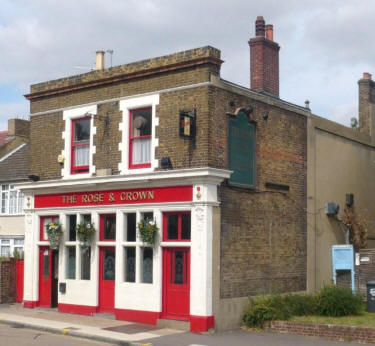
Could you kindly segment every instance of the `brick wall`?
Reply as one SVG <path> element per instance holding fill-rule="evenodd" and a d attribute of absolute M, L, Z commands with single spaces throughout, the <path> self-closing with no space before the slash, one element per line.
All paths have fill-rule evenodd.
<path fill-rule="evenodd" d="M 212 112 L 210 127 L 210 166 L 221 168 L 228 168 L 227 137 L 227 112 L 229 100 L 235 101 L 236 107 L 251 105 L 255 108 L 251 116 L 257 121 L 256 146 L 256 190 L 250 190 L 231 187 L 225 184 L 219 188 L 222 220 L 221 231 L 221 298 L 241 297 L 276 291 L 292 291 L 305 290 L 306 286 L 306 133 L 306 118 L 297 114 L 289 112 L 219 88 L 212 88 L 210 92 Z M 281 192 L 264 188 L 266 182 L 288 185 L 291 190 Z M 261 117 L 266 110 L 270 114 L 267 122 Z"/>
<path fill-rule="evenodd" d="M 271 330 L 283 333 L 300 334 L 298 335 L 320 337 L 349 342 L 370 343 L 375 343 L 375 329 L 373 328 L 359 327 L 349 326 L 331 325 L 321 324 L 301 323 L 285 321 L 273 321 L 271 324 Z"/>
<path fill-rule="evenodd" d="M 159 140 L 159 146 L 156 150 L 156 159 L 166 156 L 171 157 L 174 168 L 200 167 L 208 165 L 208 87 L 201 87 L 164 93 L 160 95 L 160 103 L 156 110 L 156 115 L 159 119 L 159 125 L 156 129 L 156 136 Z M 93 86 L 69 92 L 58 93 L 59 88 L 66 87 L 70 85 L 92 81 L 94 77 L 102 77 L 110 72 L 96 72 L 75 78 L 71 77 L 64 79 L 39 84 L 31 87 L 33 93 L 42 92 L 48 92 L 49 88 L 57 93 L 52 96 L 39 96 L 34 98 L 35 94 L 30 94 L 32 113 L 44 112 L 50 110 L 90 103 L 101 102 L 115 98 L 141 94 L 209 81 L 211 74 L 219 74 L 218 62 L 213 63 L 207 62 L 171 70 L 109 84 Z M 61 134 L 64 130 L 63 111 L 59 111 L 51 113 L 31 116 L 30 158 L 30 172 L 40 176 L 41 180 L 48 179 L 57 179 L 61 177 L 61 168 L 56 159 L 63 149 L 64 145 Z M 98 130 L 93 140 L 97 150 L 93 157 L 93 162 L 97 170 L 103 168 L 111 168 L 114 175 L 118 172 L 118 164 L 121 159 L 121 153 L 118 149 L 118 144 L 123 137 L 118 124 L 123 120 L 118 101 L 109 101 L 98 105 L 98 117 L 93 121 Z M 192 149 L 192 141 L 180 138 L 178 132 L 180 109 L 197 109 L 198 132 L 196 149 Z M 204 55 L 217 59 L 220 55 L 219 51 L 210 47 L 205 47 L 182 55 L 178 53 L 166 58 L 166 61 L 179 63 L 188 62 L 188 58 L 194 61 Z M 161 57 L 147 61 L 132 64 L 142 71 L 151 66 L 167 66 Z M 127 70 L 123 68 L 120 72 L 115 69 L 112 73 L 113 77 Z M 105 125 L 104 117 L 108 114 L 110 120 L 109 125 Z"/>
<path fill-rule="evenodd" d="M 367 290 L 366 286 L 366 282 L 371 280 L 375 280 L 375 249 L 374 248 L 370 249 L 362 249 L 359 251 L 360 257 L 360 265 L 355 267 L 356 275 L 356 286 L 360 292 L 366 295 Z M 364 261 L 365 258 L 370 260 L 368 261 Z"/>
<path fill-rule="evenodd" d="M 0 261 L 0 303 L 11 303 L 15 302 L 16 292 L 16 262 L 14 258 L 11 258 Z"/>

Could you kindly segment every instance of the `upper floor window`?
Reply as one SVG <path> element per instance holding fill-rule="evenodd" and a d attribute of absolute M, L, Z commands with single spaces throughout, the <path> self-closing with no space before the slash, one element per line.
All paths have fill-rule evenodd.
<path fill-rule="evenodd" d="M 24 199 L 24 194 L 14 188 L 14 185 L 4 184 L 1 187 L 1 198 L 0 203 L 1 209 L 0 207 L 1 214 L 18 214 L 23 213 Z"/>
<path fill-rule="evenodd" d="M 143 96 L 128 98 L 121 100 L 119 104 L 120 111 L 122 112 L 122 122 L 119 127 L 122 132 L 122 143 L 118 146 L 121 152 L 121 161 L 118 166 L 118 168 L 121 174 L 132 174 L 147 173 L 155 170 L 158 166 L 158 161 L 155 157 L 156 148 L 160 144 L 156 135 L 156 129 L 159 124 L 159 119 L 156 115 L 156 110 L 159 103 L 159 94 L 152 94 Z"/>
<path fill-rule="evenodd" d="M 130 111 L 130 116 L 129 157 L 129 168 L 142 168 L 151 167 L 151 146 L 152 124 L 152 110 L 150 106 L 149 108 L 137 109 Z"/>
<path fill-rule="evenodd" d="M 72 120 L 72 132 L 71 155 L 71 174 L 84 173 L 89 172 L 90 156 L 90 117 L 81 118 Z"/>

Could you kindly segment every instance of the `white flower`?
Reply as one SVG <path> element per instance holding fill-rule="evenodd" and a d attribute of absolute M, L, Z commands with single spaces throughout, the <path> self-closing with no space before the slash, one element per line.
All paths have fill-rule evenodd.
<path fill-rule="evenodd" d="M 91 228 L 91 224 L 89 222 L 87 225 L 87 228 Z"/>

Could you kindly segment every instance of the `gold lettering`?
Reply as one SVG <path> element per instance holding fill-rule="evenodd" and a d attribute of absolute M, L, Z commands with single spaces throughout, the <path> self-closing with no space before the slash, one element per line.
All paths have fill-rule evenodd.
<path fill-rule="evenodd" d="M 143 192 L 139 192 L 139 196 L 141 200 L 146 199 L 147 198 L 146 191 L 141 191 Z"/>
<path fill-rule="evenodd" d="M 82 202 L 85 203 L 87 202 L 87 195 L 82 195 Z"/>
<path fill-rule="evenodd" d="M 139 196 L 139 193 L 138 192 L 134 192 L 133 195 L 133 200 L 136 200 L 134 201 L 138 200 Z"/>
<path fill-rule="evenodd" d="M 148 191 L 148 198 L 150 199 L 154 199 L 154 191 Z"/>
<path fill-rule="evenodd" d="M 72 195 L 70 196 L 62 196 L 62 199 L 64 204 L 68 203 L 73 204 L 77 203 L 77 197 L 76 195 Z"/>
<path fill-rule="evenodd" d="M 130 192 L 127 192 L 126 195 L 126 200 L 132 200 L 132 196 Z"/>
<path fill-rule="evenodd" d="M 121 201 L 126 200 L 126 193 L 125 192 L 121 192 L 120 197 L 120 199 Z"/>
<path fill-rule="evenodd" d="M 110 193 L 109 196 L 109 200 L 110 202 L 114 202 L 115 201 L 115 197 L 113 193 Z M 100 196 L 103 197 L 103 195 Z"/>

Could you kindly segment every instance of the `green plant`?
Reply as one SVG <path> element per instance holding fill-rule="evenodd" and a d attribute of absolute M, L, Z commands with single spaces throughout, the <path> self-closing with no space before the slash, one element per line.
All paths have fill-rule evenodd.
<path fill-rule="evenodd" d="M 355 315 L 360 314 L 363 310 L 362 295 L 354 293 L 349 289 L 345 288 L 340 288 L 334 285 L 327 285 L 318 293 L 317 297 L 316 310 L 318 315 L 336 317 L 340 316 Z"/>
<path fill-rule="evenodd" d="M 285 296 L 284 297 L 284 302 L 289 308 L 292 316 L 303 316 L 310 315 L 316 313 L 316 305 L 317 299 L 316 295 L 311 295 L 293 294 L 289 294 Z"/>
<path fill-rule="evenodd" d="M 153 245 L 155 241 L 156 235 L 158 231 L 158 228 L 154 219 L 146 218 L 147 219 L 143 219 L 138 222 L 138 229 L 143 242 Z"/>
<path fill-rule="evenodd" d="M 46 227 L 47 236 L 50 243 L 51 250 L 52 249 L 58 249 L 61 236 L 63 231 L 60 223 L 51 221 L 52 222 L 47 223 L 45 227 Z"/>
<path fill-rule="evenodd" d="M 281 319 L 282 320 L 289 319 L 291 316 L 291 311 L 285 303 L 284 298 L 279 294 L 274 294 L 272 295 L 262 296 L 251 299 L 250 297 L 249 306 L 245 311 L 244 315 L 243 320 L 247 327 L 263 328 L 265 321 L 269 321 Z"/>
<path fill-rule="evenodd" d="M 20 250 L 22 251 L 20 251 L 16 249 L 14 249 L 13 256 L 16 260 L 17 259 L 23 260 L 24 258 L 24 251 Z"/>
<path fill-rule="evenodd" d="M 91 239 L 94 234 L 95 234 L 96 230 L 93 223 L 87 221 L 83 221 L 77 225 L 76 228 L 79 240 L 83 243 L 83 247 L 89 247 L 91 244 Z"/>

